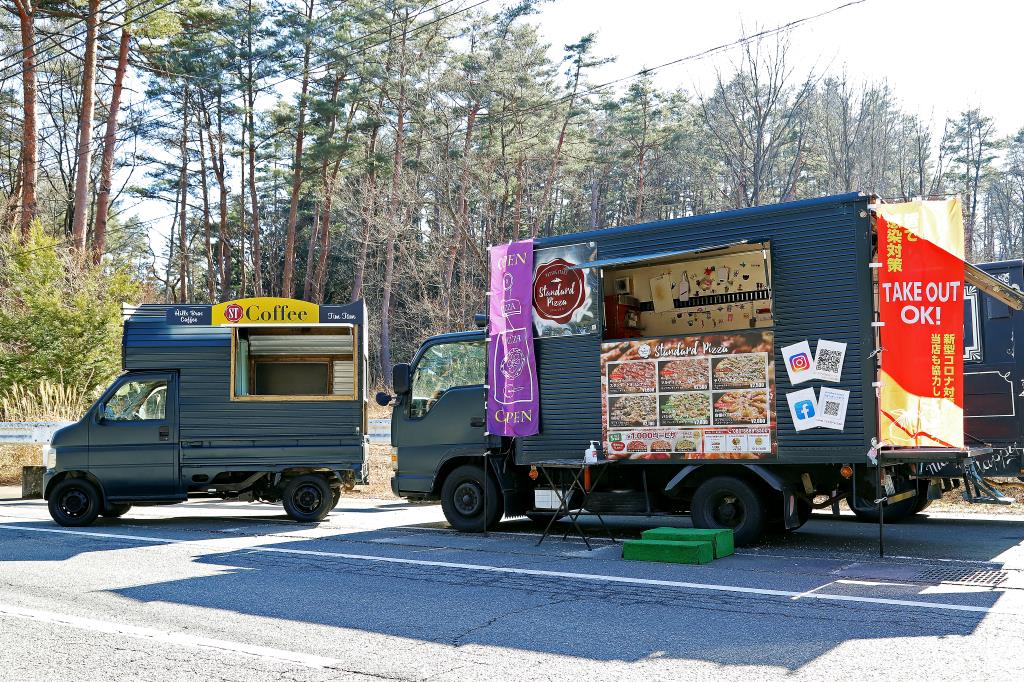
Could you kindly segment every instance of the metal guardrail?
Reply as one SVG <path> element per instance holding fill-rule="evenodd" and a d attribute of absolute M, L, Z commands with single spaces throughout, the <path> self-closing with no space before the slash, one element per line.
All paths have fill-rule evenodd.
<path fill-rule="evenodd" d="M 390 419 L 370 419 L 368 422 L 368 433 L 371 443 L 378 444 L 389 445 L 391 436 L 390 431 Z"/>
<path fill-rule="evenodd" d="M 43 444 L 48 443 L 55 431 L 74 422 L 0 422 L 0 443 Z M 390 419 L 370 419 L 369 424 L 369 435 L 371 443 L 380 444 L 390 444 Z"/>
<path fill-rule="evenodd" d="M 44 444 L 49 442 L 54 432 L 74 422 L 0 422 L 0 443 L 10 443 L 29 444 L 40 443 Z"/>

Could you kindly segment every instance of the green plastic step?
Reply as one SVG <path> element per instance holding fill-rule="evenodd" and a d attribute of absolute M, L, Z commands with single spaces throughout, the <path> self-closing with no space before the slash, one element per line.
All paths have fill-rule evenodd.
<path fill-rule="evenodd" d="M 712 543 L 708 541 L 673 541 L 651 540 L 626 540 L 623 544 L 622 558 L 630 560 L 691 564 L 708 564 L 714 559 L 714 553 Z"/>
<path fill-rule="evenodd" d="M 642 532 L 642 539 L 647 540 L 684 541 L 709 541 L 713 543 L 714 549 L 714 558 L 721 558 L 733 554 L 734 550 L 733 529 L 708 529 L 660 527 Z"/>

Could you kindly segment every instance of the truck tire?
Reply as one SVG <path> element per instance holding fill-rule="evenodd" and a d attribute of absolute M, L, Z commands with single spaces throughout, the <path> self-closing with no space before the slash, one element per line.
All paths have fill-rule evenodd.
<path fill-rule="evenodd" d="M 525 514 L 525 515 L 531 522 L 544 525 L 546 526 L 551 520 L 552 516 L 556 516 L 556 520 L 560 520 L 567 515 L 563 513 L 554 514 L 554 512 L 530 512 Z"/>
<path fill-rule="evenodd" d="M 694 494 L 691 505 L 691 514 L 694 528 L 729 528 L 733 530 L 735 545 L 746 545 L 754 543 L 762 537 L 765 526 L 765 518 L 762 497 L 751 485 L 740 479 L 730 476 L 719 476 L 707 480 L 699 486 Z"/>
<path fill-rule="evenodd" d="M 91 482 L 84 478 L 67 478 L 57 484 L 50 495 L 48 503 L 49 512 L 54 521 L 62 526 L 71 527 L 77 527 L 86 526 L 94 522 L 102 508 L 102 501 L 99 489 Z"/>
<path fill-rule="evenodd" d="M 464 532 L 480 532 L 496 527 L 503 514 L 503 498 L 500 490 L 492 476 L 485 476 L 482 468 L 475 465 L 462 465 L 452 471 L 445 479 L 442 485 L 441 494 L 442 509 L 445 517 L 454 529 Z M 486 484 L 486 515 L 484 507 L 484 488 Z"/>
<path fill-rule="evenodd" d="M 105 509 L 99 514 L 105 518 L 119 518 L 128 512 L 132 507 L 132 505 L 127 503 L 112 503 L 107 505 Z"/>
<path fill-rule="evenodd" d="M 899 523 L 908 519 L 928 506 L 931 502 L 927 498 L 927 486 L 918 485 L 918 495 L 885 507 L 884 517 L 885 523 Z M 877 505 L 871 500 L 866 500 L 859 496 L 855 497 L 851 496 L 848 500 L 848 505 L 858 519 L 864 522 L 877 523 L 879 518 Z"/>
<path fill-rule="evenodd" d="M 282 504 L 289 517 L 296 521 L 311 523 L 322 521 L 331 511 L 334 498 L 333 493 L 327 481 L 323 476 L 316 474 L 304 474 L 289 480 L 284 489 L 282 496 Z"/>
<path fill-rule="evenodd" d="M 331 508 L 332 510 L 337 507 L 339 503 L 342 496 L 342 488 L 332 488 L 332 499 Z"/>
<path fill-rule="evenodd" d="M 885 507 L 884 518 L 886 523 L 899 523 L 908 519 L 918 512 L 918 506 L 921 501 L 919 495 Z M 873 523 L 877 523 L 879 519 L 878 508 L 871 500 L 865 500 L 859 496 L 855 498 L 848 498 L 848 505 L 859 521 Z"/>

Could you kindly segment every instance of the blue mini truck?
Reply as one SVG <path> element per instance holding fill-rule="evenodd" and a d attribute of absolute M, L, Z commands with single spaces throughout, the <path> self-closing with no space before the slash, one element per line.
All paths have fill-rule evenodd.
<path fill-rule="evenodd" d="M 319 522 L 336 506 L 343 490 L 363 480 L 367 452 L 365 307 L 362 301 L 345 306 L 320 306 L 290 299 L 252 298 L 212 305 L 146 305 L 126 310 L 123 341 L 123 372 L 76 423 L 57 432 L 46 450 L 45 496 L 53 520 L 64 526 L 90 525 L 99 516 L 120 517 L 134 505 L 175 504 L 195 497 L 281 503 L 290 518 L 305 522 Z"/>

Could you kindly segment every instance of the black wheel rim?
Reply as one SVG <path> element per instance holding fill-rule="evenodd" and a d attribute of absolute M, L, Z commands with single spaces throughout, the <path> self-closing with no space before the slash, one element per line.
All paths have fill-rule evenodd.
<path fill-rule="evenodd" d="M 743 505 L 737 496 L 726 493 L 715 497 L 710 501 L 711 515 L 716 524 L 725 528 L 737 528 L 742 524 L 745 518 L 745 510 Z"/>
<path fill-rule="evenodd" d="M 469 517 L 476 516 L 480 511 L 482 504 L 482 492 L 478 484 L 472 481 L 467 481 L 458 485 L 455 490 L 453 496 L 453 501 L 455 508 L 461 515 Z"/>
<path fill-rule="evenodd" d="M 90 511 L 91 505 L 91 501 L 85 490 L 75 487 L 67 490 L 63 493 L 60 499 L 59 506 L 61 513 L 68 518 L 80 518 L 86 515 Z"/>
<path fill-rule="evenodd" d="M 321 491 L 317 486 L 311 484 L 307 484 L 298 487 L 293 496 L 293 503 L 297 509 L 306 514 L 312 514 L 318 511 L 323 499 Z"/>

